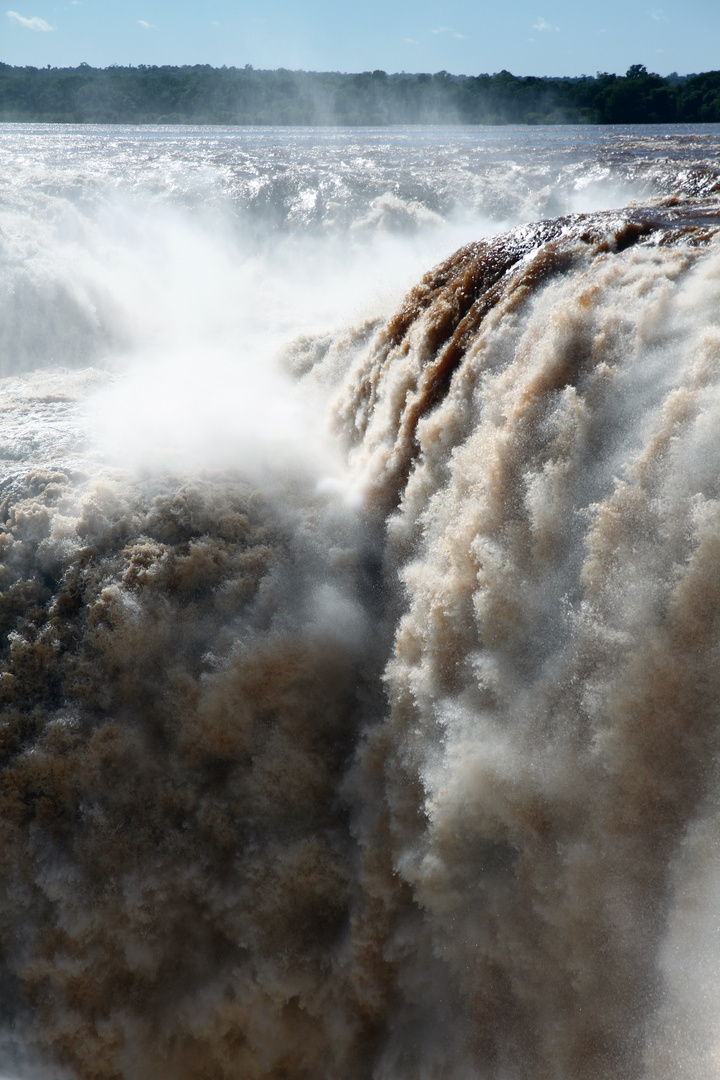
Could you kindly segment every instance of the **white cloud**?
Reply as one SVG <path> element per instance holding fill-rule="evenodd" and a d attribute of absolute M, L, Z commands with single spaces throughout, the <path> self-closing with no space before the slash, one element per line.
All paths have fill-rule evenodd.
<path fill-rule="evenodd" d="M 37 16 L 28 18 L 21 15 L 14 11 L 8 11 L 7 16 L 11 21 L 15 22 L 29 30 L 47 32 L 55 29 L 43 19 Z"/>
<path fill-rule="evenodd" d="M 453 28 L 443 26 L 430 31 L 434 34 L 441 34 L 445 33 L 450 34 L 457 39 L 465 39 L 465 35 L 458 32 Z"/>
<path fill-rule="evenodd" d="M 537 20 L 533 25 L 533 29 L 540 31 L 548 31 L 559 32 L 559 27 L 550 25 L 542 16 L 539 16 Z"/>
<path fill-rule="evenodd" d="M 420 43 L 418 40 L 410 38 L 405 38 L 404 41 L 409 44 L 415 45 L 419 45 Z"/>
<path fill-rule="evenodd" d="M 157 30 L 158 27 L 150 23 L 145 20 L 137 20 L 137 23 L 145 29 L 148 30 Z"/>
<path fill-rule="evenodd" d="M 656 9 L 648 13 L 654 21 L 659 21 L 668 22 L 668 18 L 661 9 Z"/>

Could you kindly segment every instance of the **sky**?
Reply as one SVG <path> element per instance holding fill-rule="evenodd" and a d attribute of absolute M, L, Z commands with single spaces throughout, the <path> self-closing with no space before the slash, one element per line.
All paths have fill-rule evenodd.
<path fill-rule="evenodd" d="M 9 5 L 0 18 L 0 62 L 36 66 L 201 64 L 355 72 L 373 70 L 466 74 L 492 73 L 506 69 L 517 75 L 593 75 L 600 70 L 623 74 L 631 64 L 642 63 L 651 71 L 682 74 L 720 69 L 720 0 L 660 0 L 662 7 L 651 0 L 472 0 L 244 0 L 17 0 L 5 0 Z"/>

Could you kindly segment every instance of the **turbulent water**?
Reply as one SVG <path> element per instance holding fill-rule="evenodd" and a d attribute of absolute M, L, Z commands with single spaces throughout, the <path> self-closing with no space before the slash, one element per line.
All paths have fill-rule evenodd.
<path fill-rule="evenodd" d="M 0 137 L 0 1074 L 25 1080 L 711 1080 L 720 1072 L 720 128 L 318 130 L 77 128 L 5 125 Z"/>

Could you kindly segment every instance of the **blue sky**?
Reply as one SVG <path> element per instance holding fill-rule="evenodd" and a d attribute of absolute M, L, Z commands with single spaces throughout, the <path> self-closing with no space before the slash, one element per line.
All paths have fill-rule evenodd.
<path fill-rule="evenodd" d="M 0 22 L 0 61 L 16 65 L 57 66 L 128 64 L 208 64 L 322 70 L 446 71 L 469 74 L 507 69 L 518 75 L 574 75 L 604 71 L 623 73 L 633 63 L 643 63 L 650 71 L 684 73 L 720 69 L 720 0 L 606 0 L 590 4 L 577 0 L 368 0 L 358 3 L 342 0 L 167 0 L 9 0 Z"/>

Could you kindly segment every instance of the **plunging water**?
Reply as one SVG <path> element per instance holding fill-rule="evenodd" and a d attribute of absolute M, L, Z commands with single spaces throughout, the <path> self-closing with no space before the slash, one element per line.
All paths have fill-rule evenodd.
<path fill-rule="evenodd" d="M 13 1077 L 448 1080 L 712 1079 L 718 1071 L 720 644 L 720 287 L 717 129 L 422 129 L 347 131 L 68 128 L 1 126 L 0 460 L 1 1066 Z"/>

